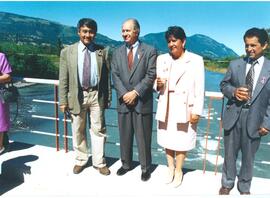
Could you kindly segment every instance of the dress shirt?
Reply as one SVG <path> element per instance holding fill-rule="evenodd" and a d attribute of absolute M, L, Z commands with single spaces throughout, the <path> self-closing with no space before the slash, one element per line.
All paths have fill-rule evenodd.
<path fill-rule="evenodd" d="M 254 66 L 254 81 L 252 93 L 254 92 L 259 76 L 264 62 L 264 56 L 262 56 L 256 60 L 254 61 L 258 61 Z M 251 64 L 249 63 L 247 63 L 246 70 L 246 76 L 251 66 Z"/>
<path fill-rule="evenodd" d="M 133 52 L 132 50 L 133 54 L 133 60 L 134 62 L 135 55 L 137 51 L 139 44 L 139 43 L 137 40 L 132 46 L 133 48 Z M 127 46 L 126 48 L 127 50 L 127 55 L 129 53 L 130 49 L 131 48 Z M 139 95 L 139 94 L 134 88 L 134 90 L 137 95 L 138 97 Z"/>
<path fill-rule="evenodd" d="M 135 55 L 136 54 L 139 44 L 139 43 L 137 40 L 132 46 L 133 48 L 133 52 L 132 50 L 133 54 L 133 61 L 135 57 Z M 129 53 L 130 49 L 129 47 L 126 47 L 127 51 L 127 55 Z"/>
<path fill-rule="evenodd" d="M 80 40 L 78 47 L 78 66 L 79 80 L 81 85 L 82 85 L 83 71 L 83 65 L 85 50 L 87 49 L 88 50 L 91 57 L 91 70 L 90 75 L 91 73 L 91 78 L 90 87 L 93 87 L 97 85 L 98 81 L 98 70 L 97 65 L 96 54 L 93 48 L 94 47 L 92 43 L 86 48 L 86 47 Z"/>

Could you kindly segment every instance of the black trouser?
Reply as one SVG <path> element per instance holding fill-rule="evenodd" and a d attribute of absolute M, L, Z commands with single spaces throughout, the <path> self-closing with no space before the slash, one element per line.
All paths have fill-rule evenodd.
<path fill-rule="evenodd" d="M 118 117 L 120 137 L 120 147 L 121 159 L 123 168 L 127 169 L 131 168 L 132 157 L 133 153 L 133 137 L 135 133 L 135 135 L 138 151 L 142 172 L 149 171 L 151 164 L 151 150 L 152 128 L 152 114 L 141 114 L 134 112 L 122 113 L 118 113 Z"/>
<path fill-rule="evenodd" d="M 5 147 L 9 145 L 9 139 L 8 134 L 9 133 L 5 132 L 3 138 L 3 146 Z"/>

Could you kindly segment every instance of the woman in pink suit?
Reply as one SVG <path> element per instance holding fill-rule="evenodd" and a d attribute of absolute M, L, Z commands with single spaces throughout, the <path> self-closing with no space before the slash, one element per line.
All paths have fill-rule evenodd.
<path fill-rule="evenodd" d="M 8 131 L 10 126 L 9 113 L 9 105 L 3 101 L 3 100 L 0 94 L 0 156 L 4 151 L 5 149 L 3 145 L 3 139 L 4 133 Z M 11 79 L 10 73 L 12 72 L 11 67 L 6 58 L 5 54 L 1 53 L 0 54 L 0 90 L 3 85 L 4 87 L 4 83 L 9 82 Z"/>
<path fill-rule="evenodd" d="M 204 63 L 202 57 L 193 53 L 189 52 L 185 49 L 186 37 L 184 30 L 180 27 L 174 26 L 173 27 L 169 27 L 165 35 L 168 45 L 169 53 L 158 56 L 157 61 L 157 78 L 154 86 L 159 94 L 156 116 L 157 122 L 157 141 L 159 145 L 165 148 L 168 166 L 168 174 L 166 180 L 167 184 L 171 183 L 175 187 L 181 185 L 183 175 L 182 168 L 187 152 L 195 147 L 196 141 L 196 130 L 198 121 L 203 110 L 204 98 Z"/>

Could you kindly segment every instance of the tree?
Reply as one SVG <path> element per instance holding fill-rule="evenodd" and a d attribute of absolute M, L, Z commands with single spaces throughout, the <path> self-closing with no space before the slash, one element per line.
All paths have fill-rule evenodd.
<path fill-rule="evenodd" d="M 63 45 L 60 37 L 58 37 L 57 40 L 57 45 L 56 46 L 57 50 L 57 54 L 59 57 L 62 49 L 63 49 Z"/>

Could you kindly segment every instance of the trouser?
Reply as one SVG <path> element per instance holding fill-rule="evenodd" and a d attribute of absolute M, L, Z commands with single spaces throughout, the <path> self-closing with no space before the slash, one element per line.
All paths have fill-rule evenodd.
<path fill-rule="evenodd" d="M 3 146 L 6 147 L 9 145 L 9 141 L 8 132 L 5 132 L 3 136 Z"/>
<path fill-rule="evenodd" d="M 252 139 L 248 136 L 247 131 L 246 124 L 248 113 L 248 109 L 242 109 L 239 119 L 234 127 L 230 130 L 224 132 L 224 160 L 221 185 L 228 188 L 233 188 L 235 180 L 237 174 L 237 170 L 236 163 L 239 151 L 241 151 L 242 157 L 241 163 L 241 167 L 238 176 L 238 180 L 237 187 L 240 192 L 250 192 L 250 188 L 253 175 L 253 167 L 255 155 L 259 147 L 260 143 L 260 139 Z"/>
<path fill-rule="evenodd" d="M 122 165 L 124 169 L 130 169 L 131 164 L 132 160 L 133 150 L 133 137 L 135 132 L 135 136 L 138 150 L 140 164 L 143 173 L 149 170 L 151 165 L 151 150 L 152 128 L 152 114 L 140 114 L 134 111 L 126 113 L 118 113 L 118 117 L 120 137 L 120 149 Z"/>
<path fill-rule="evenodd" d="M 86 124 L 88 116 L 90 117 L 91 126 L 89 130 L 91 139 L 92 161 L 93 166 L 100 168 L 106 166 L 105 158 L 104 154 L 104 150 L 106 138 L 106 133 L 104 112 L 104 108 L 99 106 L 98 99 L 98 91 L 83 91 L 84 98 L 80 114 L 76 115 L 72 114 L 72 123 L 73 143 L 73 147 L 75 152 L 76 158 L 76 165 L 82 166 L 86 164 L 88 160 L 88 151 L 86 131 Z M 89 110 L 90 116 L 88 113 Z"/>

